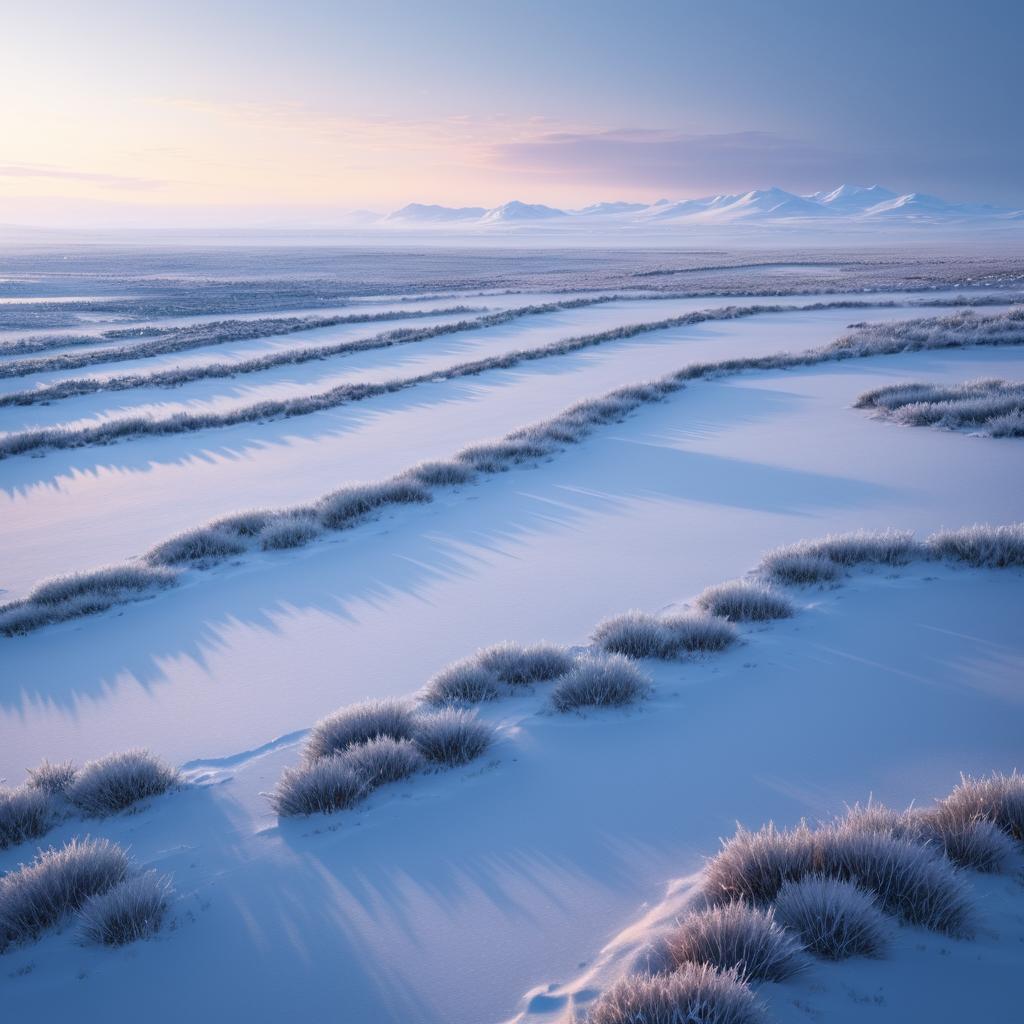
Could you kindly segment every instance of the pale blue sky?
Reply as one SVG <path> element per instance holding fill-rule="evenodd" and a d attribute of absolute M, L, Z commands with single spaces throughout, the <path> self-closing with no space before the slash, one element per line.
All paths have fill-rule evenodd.
<path fill-rule="evenodd" d="M 490 204 L 514 197 L 566 205 L 603 198 L 679 197 L 772 184 L 804 192 L 848 181 L 1024 206 L 1024 79 L 1020 67 L 1024 4 L 992 0 L 967 4 L 944 0 L 841 3 L 653 0 L 542 3 L 537 0 L 295 0 L 291 3 L 178 0 L 175 4 L 113 0 L 29 4 L 7 0 L 0 81 L 6 100 L 0 115 L 0 197 L 64 203 L 339 205 L 385 207 L 409 200 Z"/>

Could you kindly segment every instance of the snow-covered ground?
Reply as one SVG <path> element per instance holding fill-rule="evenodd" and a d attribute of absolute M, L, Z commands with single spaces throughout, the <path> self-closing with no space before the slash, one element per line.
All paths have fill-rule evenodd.
<path fill-rule="evenodd" d="M 564 1024 L 622 970 L 642 916 L 664 914 L 737 820 L 751 826 L 828 817 L 871 795 L 895 806 L 948 793 L 961 773 L 1020 768 L 1024 725 L 1024 572 L 917 563 L 896 570 L 856 571 L 839 586 L 793 590 L 801 611 L 789 621 L 744 629 L 740 647 L 702 660 L 643 664 L 655 684 L 650 699 L 630 710 L 555 716 L 543 688 L 484 708 L 500 739 L 481 762 L 379 789 L 359 809 L 328 817 L 279 821 L 265 798 L 316 718 L 365 697 L 412 695 L 444 664 L 501 639 L 584 645 L 599 618 L 634 607 L 655 611 L 683 604 L 708 585 L 743 574 L 771 547 L 836 531 L 893 527 L 917 531 L 1024 519 L 1023 440 L 903 428 L 851 408 L 858 394 L 889 383 L 1024 377 L 1024 349 L 1007 347 L 921 352 L 700 380 L 540 463 L 486 477 L 297 550 L 251 555 L 188 574 L 185 583 L 147 600 L 0 641 L 0 777 L 16 785 L 39 760 L 84 759 L 143 745 L 185 768 L 191 785 L 124 816 L 61 824 L 44 843 L 89 833 L 128 844 L 136 861 L 174 876 L 173 920 L 154 939 L 116 950 L 83 947 L 71 928 L 0 955 L 0 997 L 11 1020 L 119 1020 L 140 1004 L 152 1021 L 286 1020 L 299 1013 L 363 1022 Z M 4 459 L 0 464 L 0 598 L 20 597 L 42 578 L 132 558 L 169 535 L 229 511 L 307 502 L 347 480 L 375 480 L 554 414 L 576 401 L 699 362 L 812 348 L 837 338 L 850 323 L 918 317 L 920 294 L 887 292 L 899 307 L 777 313 L 673 328 L 458 380 L 443 380 L 304 417 Z M 443 369 L 460 362 L 626 324 L 731 304 L 863 298 L 863 293 L 757 298 L 760 270 L 750 268 L 748 296 L 628 300 L 523 318 L 494 328 L 168 390 L 109 391 L 40 406 L 0 408 L 0 432 L 122 415 L 216 408 Z M 891 958 L 826 967 L 759 991 L 777 1021 L 962 1021 L 977 1013 L 977 991 L 1011 992 L 1010 967 L 1024 940 L 1024 890 L 1015 878 L 973 879 L 983 930 L 969 943 L 895 927 Z M 203 364 L 373 334 L 399 324 L 345 326 L 1 382 L 5 392 L 59 379 Z M 422 302 L 424 310 L 462 303 L 503 309 L 568 296 L 539 290 Z M 31 857 L 32 843 L 0 851 L 0 871 Z"/>

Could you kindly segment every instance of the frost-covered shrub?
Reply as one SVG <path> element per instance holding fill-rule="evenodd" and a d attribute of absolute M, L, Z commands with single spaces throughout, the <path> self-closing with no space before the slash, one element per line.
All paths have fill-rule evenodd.
<path fill-rule="evenodd" d="M 375 483 L 349 485 L 322 498 L 317 504 L 317 513 L 323 525 L 330 529 L 345 529 L 370 513 L 387 505 L 398 504 L 427 503 L 433 499 L 428 487 L 412 477 L 397 477 L 391 480 Z"/>
<path fill-rule="evenodd" d="M 941 805 L 936 808 L 918 812 L 916 816 L 917 834 L 921 841 L 932 844 L 956 865 L 985 873 L 997 873 L 1007 868 L 1015 858 L 1016 850 L 1013 840 L 993 822 L 982 818 L 967 818 L 959 808 Z"/>
<path fill-rule="evenodd" d="M 736 970 L 744 979 L 776 981 L 785 980 L 807 965 L 800 941 L 776 924 L 772 910 L 762 911 L 741 902 L 734 902 L 688 915 L 665 939 L 665 949 L 672 963 L 709 964 L 721 970 Z"/>
<path fill-rule="evenodd" d="M 687 963 L 671 974 L 633 975 L 618 982 L 595 1002 L 586 1019 L 587 1024 L 767 1024 L 767 1015 L 751 989 L 735 972 L 721 972 L 706 964 L 699 965 Z"/>
<path fill-rule="evenodd" d="M 852 881 L 875 894 L 882 909 L 908 922 L 952 935 L 965 936 L 971 933 L 972 910 L 962 881 L 945 857 L 926 846 L 888 835 L 855 832 L 841 828 L 830 827 L 818 831 L 814 837 L 814 859 L 816 872 L 826 876 Z"/>
<path fill-rule="evenodd" d="M 515 685 L 552 680 L 564 674 L 573 666 L 573 659 L 570 653 L 562 647 L 545 643 L 522 645 L 509 642 L 503 642 L 481 650 L 475 656 L 480 667 L 492 673 L 500 681 Z"/>
<path fill-rule="evenodd" d="M 153 565 L 166 565 L 171 566 L 192 563 L 204 564 L 244 553 L 248 549 L 245 542 L 238 534 L 214 525 L 208 525 L 186 531 L 152 548 L 146 555 L 147 561 Z"/>
<path fill-rule="evenodd" d="M 882 531 L 861 531 L 844 534 L 830 535 L 818 540 L 800 542 L 769 553 L 762 561 L 759 567 L 761 572 L 781 582 L 804 583 L 835 578 L 838 574 L 837 566 L 850 567 L 861 564 L 904 565 L 918 558 L 926 557 L 924 546 L 915 540 L 912 532 L 886 530 Z M 831 576 L 828 566 L 832 562 Z"/>
<path fill-rule="evenodd" d="M 767 904 L 774 900 L 783 884 L 788 881 L 797 881 L 813 872 L 815 867 L 814 832 L 804 824 L 790 830 L 780 830 L 770 823 L 755 832 L 739 827 L 734 837 L 723 844 L 723 849 L 706 864 L 703 890 L 712 903 L 726 903 L 736 900 L 744 900 L 758 904 Z"/>
<path fill-rule="evenodd" d="M 885 832 L 863 831 L 840 824 L 813 831 L 803 825 L 791 831 L 779 831 L 770 825 L 753 834 L 742 829 L 706 867 L 705 882 L 708 898 L 717 903 L 738 899 L 764 904 L 772 902 L 785 882 L 794 882 L 815 874 L 852 882 L 874 893 L 881 908 L 910 923 L 955 935 L 967 935 L 971 929 L 971 909 L 964 886 L 948 860 L 939 852 L 917 842 Z"/>
<path fill-rule="evenodd" d="M 275 514 L 267 510 L 257 509 L 236 513 L 219 519 L 209 524 L 211 528 L 227 534 L 242 537 L 257 537 Z"/>
<path fill-rule="evenodd" d="M 73 783 L 77 775 L 77 770 L 73 762 L 69 761 L 54 763 L 44 760 L 38 767 L 28 770 L 28 778 L 27 785 L 32 788 L 41 790 L 52 795 L 63 795 Z"/>
<path fill-rule="evenodd" d="M 261 530 L 259 536 L 260 544 L 263 550 L 280 550 L 300 547 L 322 535 L 323 529 L 318 520 L 311 515 L 278 516 L 266 524 Z"/>
<path fill-rule="evenodd" d="M 479 703 L 497 698 L 499 691 L 494 673 L 480 665 L 475 658 L 469 658 L 449 665 L 436 674 L 428 683 L 424 695 L 424 700 L 429 704 L 436 706 Z"/>
<path fill-rule="evenodd" d="M 873 801 L 864 806 L 854 805 L 839 823 L 839 827 L 847 831 L 883 834 L 930 845 L 959 866 L 983 872 L 999 872 L 1010 862 L 1014 855 L 1013 841 L 993 823 L 969 809 L 941 803 L 933 808 L 895 811 Z"/>
<path fill-rule="evenodd" d="M 841 569 L 835 562 L 823 556 L 782 550 L 768 555 L 761 563 L 760 570 L 774 581 L 783 584 L 803 585 L 831 581 L 839 577 Z"/>
<path fill-rule="evenodd" d="M 402 700 L 385 699 L 369 701 L 340 709 L 316 723 L 310 731 L 304 750 L 304 756 L 311 761 L 346 750 L 350 746 L 383 737 L 399 740 L 412 738 L 415 730 L 414 714 L 410 703 Z"/>
<path fill-rule="evenodd" d="M 915 383 L 877 389 L 859 397 L 857 407 L 873 407 L 899 422 L 913 426 L 937 425 L 953 429 L 961 427 L 981 425 L 994 437 L 993 423 L 1021 418 L 1024 413 L 1024 384 L 999 380 L 977 380 L 954 385 L 943 385 Z"/>
<path fill-rule="evenodd" d="M 44 790 L 25 786 L 16 789 L 0 786 L 0 850 L 40 836 L 49 830 L 54 818 L 55 811 L 50 793 Z"/>
<path fill-rule="evenodd" d="M 127 877 L 130 863 L 124 850 L 105 839 L 83 840 L 77 838 L 60 848 L 41 851 L 30 864 L 24 865 L 0 878 L 0 950 L 11 944 L 37 937 L 44 929 L 58 923 L 66 914 L 78 910 L 90 897 L 106 891 Z"/>
<path fill-rule="evenodd" d="M 994 416 L 986 421 L 985 428 L 987 433 L 993 438 L 1014 437 L 1024 437 L 1024 411 L 1018 410 L 1002 415 Z"/>
<path fill-rule="evenodd" d="M 506 439 L 466 447 L 456 455 L 456 460 L 477 472 L 492 473 L 500 472 L 514 465 L 545 457 L 553 451 L 552 443 L 526 438 Z"/>
<path fill-rule="evenodd" d="M 709 587 L 696 598 L 698 606 L 713 615 L 733 621 L 761 621 L 791 617 L 794 610 L 788 598 L 765 585 L 745 580 L 736 580 Z"/>
<path fill-rule="evenodd" d="M 60 576 L 40 584 L 29 593 L 27 600 L 38 605 L 57 606 L 80 598 L 119 600 L 130 594 L 139 593 L 165 585 L 175 579 L 173 574 L 143 566 L 126 564 L 97 570 Z"/>
<path fill-rule="evenodd" d="M 270 797 L 271 803 L 278 815 L 284 817 L 333 812 L 350 808 L 362 800 L 368 791 L 365 783 L 349 763 L 345 754 L 337 753 L 294 767 L 286 768 Z"/>
<path fill-rule="evenodd" d="M 722 651 L 735 641 L 737 633 L 734 627 L 726 620 L 703 613 L 686 613 L 663 616 L 656 616 L 637 610 L 602 621 L 596 628 L 593 635 L 594 642 L 604 650 L 634 658 L 674 658 L 686 653 Z"/>
<path fill-rule="evenodd" d="M 447 708 L 436 712 L 421 715 L 417 718 L 414 739 L 424 757 L 431 762 L 452 766 L 465 764 L 482 754 L 493 743 L 494 731 L 491 726 L 477 719 L 474 713 L 454 708 Z"/>
<path fill-rule="evenodd" d="M 782 885 L 775 902 L 776 920 L 796 934 L 806 949 L 818 956 L 828 959 L 843 959 L 855 956 L 880 956 L 885 948 L 887 934 L 885 920 L 873 896 L 849 882 L 820 876 L 808 876 L 796 882 L 787 882 Z"/>
<path fill-rule="evenodd" d="M 737 630 L 728 620 L 713 615 L 696 612 L 664 616 L 662 622 L 678 651 L 686 653 L 709 652 L 719 652 L 729 647 L 737 639 Z"/>
<path fill-rule="evenodd" d="M 80 932 L 84 941 L 111 946 L 119 946 L 148 937 L 158 931 L 165 915 L 172 892 L 170 879 L 151 871 L 124 880 L 110 888 L 89 898 L 79 912 Z"/>
<path fill-rule="evenodd" d="M 964 775 L 956 788 L 936 806 L 939 815 L 952 815 L 970 819 L 976 818 L 990 821 L 1019 842 L 1024 842 L 1024 775 L 1015 771 L 1009 774 L 995 772 L 980 778 Z"/>
<path fill-rule="evenodd" d="M 472 481 L 475 476 L 473 469 L 463 463 L 452 460 L 443 460 L 439 461 L 425 461 L 410 469 L 407 474 L 422 484 L 435 487 L 457 486 Z"/>
<path fill-rule="evenodd" d="M 382 736 L 346 749 L 343 756 L 348 764 L 367 787 L 374 787 L 407 778 L 424 768 L 424 760 L 415 743 L 407 739 L 398 740 Z"/>
<path fill-rule="evenodd" d="M 602 707 L 627 705 L 644 697 L 649 689 L 648 680 L 630 660 L 618 653 L 604 656 L 585 655 L 578 658 L 572 669 L 556 683 L 551 695 L 552 703 L 556 710 L 564 712 L 588 706 Z"/>
<path fill-rule="evenodd" d="M 174 583 L 177 577 L 173 571 L 161 567 L 127 564 L 61 576 L 38 584 L 26 598 L 0 605 L 0 632 L 9 636 L 20 635 L 49 624 L 103 611 L 118 603 L 129 601 Z"/>
<path fill-rule="evenodd" d="M 996 568 L 1024 565 L 1024 522 L 1006 525 L 996 526 L 980 524 L 955 530 L 939 531 L 931 535 L 926 542 L 928 550 L 933 557 L 960 560 L 974 566 Z"/>
<path fill-rule="evenodd" d="M 634 658 L 673 658 L 679 651 L 663 621 L 657 616 L 637 610 L 632 610 L 620 615 L 601 621 L 594 630 L 593 639 L 596 644 L 606 651 Z"/>
<path fill-rule="evenodd" d="M 74 782 L 66 791 L 67 798 L 83 812 L 90 815 L 106 815 L 125 809 L 141 799 L 162 794 L 180 784 L 180 777 L 177 771 L 146 750 L 138 749 L 118 754 L 112 754 L 84 765 Z"/>

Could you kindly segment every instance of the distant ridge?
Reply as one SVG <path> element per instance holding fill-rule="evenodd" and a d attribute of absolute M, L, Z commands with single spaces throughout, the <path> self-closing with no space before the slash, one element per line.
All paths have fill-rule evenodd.
<path fill-rule="evenodd" d="M 450 207 L 434 204 L 411 203 L 375 221 L 376 226 L 384 230 L 391 227 L 484 230 L 499 228 L 523 230 L 609 228 L 661 230 L 686 227 L 742 226 L 840 227 L 844 225 L 938 225 L 970 227 L 1020 224 L 1024 211 L 948 201 L 916 192 L 900 194 L 878 185 L 843 185 L 803 196 L 774 187 L 681 200 L 661 199 L 652 203 L 608 201 L 568 210 L 514 200 L 490 209 L 476 206 Z"/>

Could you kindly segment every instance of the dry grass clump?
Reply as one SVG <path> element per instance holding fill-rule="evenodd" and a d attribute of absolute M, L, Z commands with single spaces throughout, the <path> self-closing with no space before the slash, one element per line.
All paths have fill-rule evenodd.
<path fill-rule="evenodd" d="M 705 870 L 704 889 L 710 901 L 717 904 L 741 900 L 764 906 L 773 901 L 784 883 L 799 880 L 815 871 L 814 833 L 805 823 L 788 830 L 780 830 L 770 823 L 753 833 L 739 826 L 733 838 L 724 843 L 721 851 L 708 862 Z"/>
<path fill-rule="evenodd" d="M 554 451 L 553 445 L 527 438 L 511 439 L 506 438 L 466 447 L 457 454 L 456 460 L 477 472 L 494 473 L 505 471 L 515 465 L 545 457 Z"/>
<path fill-rule="evenodd" d="M 1016 851 L 1012 839 L 991 821 L 987 820 L 973 809 L 942 802 L 929 809 L 913 808 L 898 812 L 873 801 L 863 806 L 855 804 L 838 824 L 847 831 L 882 834 L 927 844 L 940 851 L 956 865 L 985 873 L 1002 871 L 1012 860 Z"/>
<path fill-rule="evenodd" d="M 857 956 L 879 957 L 885 949 L 887 933 L 885 920 L 872 895 L 851 882 L 820 876 L 807 876 L 799 881 L 783 883 L 775 902 L 776 920 L 797 935 L 805 948 L 819 957 L 836 960 Z"/>
<path fill-rule="evenodd" d="M 77 777 L 77 769 L 71 761 L 53 763 L 45 760 L 36 768 L 28 770 L 28 776 L 27 785 L 53 795 L 64 795 Z"/>
<path fill-rule="evenodd" d="M 804 541 L 772 551 L 762 559 L 758 569 L 763 574 L 781 583 L 810 583 L 835 579 L 839 574 L 839 567 L 850 567 L 861 564 L 903 565 L 928 555 L 924 546 L 915 540 L 910 531 L 885 530 L 881 531 L 861 531 L 845 534 L 829 535 L 822 539 L 811 541 Z"/>
<path fill-rule="evenodd" d="M 993 416 L 986 421 L 986 431 L 992 438 L 1017 437 L 1024 437 L 1024 411 L 1018 410 L 1006 414 Z"/>
<path fill-rule="evenodd" d="M 633 658 L 670 658 L 675 656 L 676 648 L 665 625 L 659 617 L 639 610 L 633 610 L 600 622 L 592 634 L 593 641 L 604 650 Z"/>
<path fill-rule="evenodd" d="M 55 817 L 55 810 L 52 796 L 46 790 L 25 786 L 14 789 L 0 785 L 0 850 L 43 835 L 48 831 Z"/>
<path fill-rule="evenodd" d="M 793 605 L 786 596 L 765 585 L 745 580 L 736 580 L 709 587 L 698 596 L 696 602 L 699 607 L 713 615 L 733 621 L 764 621 L 791 617 L 794 612 Z"/>
<path fill-rule="evenodd" d="M 1006 869 L 1014 860 L 1017 852 L 1014 841 L 993 822 L 982 818 L 966 817 L 961 808 L 939 806 L 917 814 L 918 835 L 922 841 L 933 844 L 954 864 L 984 873 L 997 873 Z"/>
<path fill-rule="evenodd" d="M 1008 774 L 997 772 L 978 778 L 963 774 L 960 782 L 949 795 L 938 803 L 937 810 L 940 814 L 953 815 L 963 818 L 975 818 L 990 821 L 1019 842 L 1024 842 L 1024 775 L 1014 771 Z"/>
<path fill-rule="evenodd" d="M 411 477 L 420 483 L 432 487 L 451 487 L 471 482 L 476 477 L 473 469 L 461 462 L 451 460 L 423 461 L 409 470 L 406 475 Z"/>
<path fill-rule="evenodd" d="M 24 865 L 0 878 L 0 951 L 12 944 L 35 938 L 45 929 L 56 924 L 67 914 L 77 910 L 91 897 L 107 891 L 129 875 L 129 860 L 124 850 L 105 839 L 81 840 L 76 838 L 61 848 L 41 851 L 30 864 Z"/>
<path fill-rule="evenodd" d="M 494 738 L 494 729 L 488 724 L 477 719 L 474 713 L 454 708 L 447 708 L 439 711 L 419 716 L 416 722 L 414 740 L 420 751 L 427 760 L 437 764 L 452 766 L 465 764 L 479 756 L 490 746 Z"/>
<path fill-rule="evenodd" d="M 39 584 L 23 599 L 0 605 L 0 633 L 10 636 L 26 633 L 45 625 L 103 611 L 114 605 L 140 598 L 175 583 L 175 572 L 160 567 L 125 564 L 117 566 L 60 576 Z"/>
<path fill-rule="evenodd" d="M 754 833 L 741 829 L 707 865 L 705 885 L 709 899 L 716 904 L 740 899 L 764 906 L 774 901 L 785 882 L 796 882 L 813 874 L 852 882 L 874 893 L 881 908 L 910 923 L 955 935 L 967 935 L 971 929 L 971 910 L 962 882 L 947 859 L 927 846 L 887 833 L 863 831 L 840 824 L 813 831 L 805 825 L 784 832 L 769 825 Z"/>
<path fill-rule="evenodd" d="M 721 972 L 709 965 L 686 963 L 670 974 L 642 974 L 629 976 L 613 986 L 596 1001 L 586 1018 L 587 1024 L 767 1024 L 767 1015 L 751 989 L 735 972 Z"/>
<path fill-rule="evenodd" d="M 841 575 L 841 567 L 827 557 L 784 549 L 770 554 L 761 561 L 760 570 L 776 583 L 794 585 L 805 585 L 833 581 Z"/>
<path fill-rule="evenodd" d="M 590 706 L 595 707 L 617 707 L 633 703 L 645 696 L 649 688 L 648 680 L 630 660 L 618 653 L 604 656 L 585 655 L 578 658 L 572 669 L 558 681 L 551 693 L 552 703 L 556 710 L 564 712 Z"/>
<path fill-rule="evenodd" d="M 348 528 L 369 514 L 387 505 L 427 503 L 433 499 L 429 487 L 414 479 L 397 477 L 378 483 L 348 485 L 322 498 L 317 504 L 317 511 L 320 521 L 326 528 L 338 530 Z"/>
<path fill-rule="evenodd" d="M 1024 415 L 1024 384 L 994 379 L 965 382 L 951 386 L 920 383 L 902 384 L 863 393 L 854 404 L 861 408 L 874 408 L 884 415 L 906 425 L 917 426 L 935 425 L 953 429 L 969 426 L 980 426 L 992 436 L 997 436 L 992 428 L 994 422 L 1001 431 L 998 436 L 1020 436 L 1013 433 L 1013 423 Z"/>
<path fill-rule="evenodd" d="M 375 787 L 407 778 L 424 768 L 424 760 L 416 744 L 410 740 L 382 736 L 348 748 L 343 755 L 347 763 L 368 788 Z"/>
<path fill-rule="evenodd" d="M 658 617 L 638 610 L 632 610 L 621 615 L 601 621 L 593 633 L 593 641 L 606 651 L 634 658 L 652 658 L 671 659 L 687 653 L 724 651 L 736 638 L 736 629 L 726 620 L 702 613 L 688 613 Z"/>
<path fill-rule="evenodd" d="M 938 531 L 927 538 L 925 544 L 932 557 L 953 559 L 980 567 L 1001 568 L 1024 565 L 1024 522 L 1005 525 L 978 524 L 954 530 Z"/>
<path fill-rule="evenodd" d="M 247 545 L 237 534 L 213 525 L 208 525 L 188 530 L 156 546 L 147 553 L 146 558 L 150 564 L 173 566 L 189 563 L 204 564 L 217 560 L 242 554 L 247 550 Z"/>
<path fill-rule="evenodd" d="M 151 936 L 160 928 L 172 894 L 170 878 L 151 871 L 127 878 L 105 891 L 92 896 L 86 901 L 79 912 L 80 932 L 84 941 L 111 946 L 119 946 Z"/>
<path fill-rule="evenodd" d="M 546 643 L 523 645 L 510 642 L 503 642 L 481 650 L 474 657 L 478 665 L 497 679 L 511 685 L 520 685 L 551 680 L 563 675 L 573 667 L 573 657 L 565 648 Z"/>
<path fill-rule="evenodd" d="M 259 534 L 260 545 L 263 550 L 284 550 L 303 546 L 322 535 L 323 528 L 317 519 L 311 514 L 296 514 L 277 517 L 264 525 Z"/>
<path fill-rule="evenodd" d="M 107 815 L 125 809 L 141 799 L 162 794 L 181 784 L 178 772 L 146 750 L 137 749 L 118 754 L 113 754 L 86 764 L 65 792 L 72 804 L 88 815 Z"/>
<path fill-rule="evenodd" d="M 369 701 L 341 709 L 319 721 L 311 729 L 304 748 L 304 755 L 307 761 L 313 761 L 345 750 L 352 746 L 385 737 L 395 740 L 411 739 L 415 731 L 415 718 L 411 704 L 403 700 L 385 699 Z"/>
<path fill-rule="evenodd" d="M 684 963 L 708 964 L 720 970 L 734 970 L 746 980 L 784 981 L 806 966 L 807 961 L 799 941 L 775 922 L 773 910 L 761 911 L 741 902 L 733 902 L 688 915 L 665 939 L 665 950 L 671 962 L 677 966 Z"/>
<path fill-rule="evenodd" d="M 274 810 L 282 817 L 306 815 L 320 812 L 328 813 L 351 808 L 366 796 L 368 790 L 367 785 L 351 765 L 345 753 L 337 753 L 285 769 L 270 798 Z"/>
<path fill-rule="evenodd" d="M 907 922 L 955 936 L 969 936 L 972 932 L 972 911 L 964 884 L 947 859 L 927 846 L 887 835 L 852 832 L 841 828 L 824 828 L 815 835 L 815 858 L 817 871 L 824 875 L 850 881 L 874 893 L 883 909 Z"/>
<path fill-rule="evenodd" d="M 678 651 L 685 653 L 706 653 L 717 652 L 727 649 L 738 638 L 737 630 L 730 622 L 723 618 L 698 612 L 688 612 L 679 614 L 665 616 L 662 621 Z"/>
<path fill-rule="evenodd" d="M 451 664 L 443 669 L 428 682 L 424 695 L 425 702 L 435 706 L 470 704 L 496 699 L 499 694 L 496 678 L 493 672 L 480 665 L 476 658 L 470 658 Z"/>

